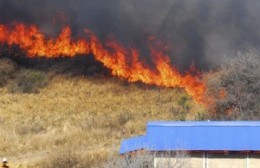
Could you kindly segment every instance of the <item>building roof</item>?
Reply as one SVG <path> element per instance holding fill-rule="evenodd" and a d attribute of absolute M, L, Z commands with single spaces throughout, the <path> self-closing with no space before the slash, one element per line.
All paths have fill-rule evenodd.
<path fill-rule="evenodd" d="M 146 135 L 138 137 L 127 139 L 122 141 L 120 151 L 119 153 L 122 154 L 143 149 L 151 151 L 174 151 L 178 150 L 189 151 L 260 151 L 260 121 L 196 121 L 180 122 L 182 121 L 174 122 L 165 122 L 160 121 L 156 122 L 147 122 L 147 131 Z"/>

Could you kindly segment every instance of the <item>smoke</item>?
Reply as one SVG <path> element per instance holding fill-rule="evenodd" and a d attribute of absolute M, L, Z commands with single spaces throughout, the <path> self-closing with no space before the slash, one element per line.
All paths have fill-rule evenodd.
<path fill-rule="evenodd" d="M 14 21 L 37 24 L 43 31 L 50 35 L 56 35 L 64 25 L 70 25 L 75 36 L 79 36 L 83 28 L 88 28 L 97 34 L 99 38 L 105 39 L 111 35 L 127 46 L 133 46 L 139 48 L 142 52 L 143 57 L 149 61 L 149 54 L 147 51 L 147 40 L 152 34 L 169 46 L 168 53 L 173 63 L 181 70 L 186 70 L 193 64 L 198 68 L 205 70 L 219 66 L 228 60 L 236 56 L 238 52 L 243 53 L 253 49 L 258 50 L 260 43 L 260 0 L 254 0 L 159 0 L 102 0 L 18 0 L 0 0 L 0 23 L 9 23 Z"/>

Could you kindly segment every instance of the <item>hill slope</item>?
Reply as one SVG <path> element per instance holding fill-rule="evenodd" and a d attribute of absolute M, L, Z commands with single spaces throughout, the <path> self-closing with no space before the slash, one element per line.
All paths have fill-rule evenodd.
<path fill-rule="evenodd" d="M 99 166 L 111 156 L 117 153 L 120 143 L 122 139 L 141 134 L 145 132 L 145 125 L 148 120 L 175 120 L 194 119 L 204 113 L 204 109 L 191 100 L 181 89 L 168 89 L 155 87 L 145 86 L 138 84 L 130 84 L 114 79 L 87 77 L 71 77 L 59 75 L 51 79 L 47 87 L 40 90 L 38 94 L 33 93 L 29 94 L 25 93 L 10 93 L 6 87 L 0 88 L 0 137 L 1 135 L 0 144 L 1 157 L 5 157 L 9 158 L 11 167 L 44 167 L 43 163 L 51 157 L 60 155 L 61 157 L 74 153 L 83 158 L 84 162 L 92 167 Z"/>

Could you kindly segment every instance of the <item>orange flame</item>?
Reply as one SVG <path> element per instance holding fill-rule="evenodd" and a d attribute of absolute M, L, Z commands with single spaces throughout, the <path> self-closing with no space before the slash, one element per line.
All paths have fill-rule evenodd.
<path fill-rule="evenodd" d="M 169 57 L 164 53 L 153 48 L 150 49 L 152 60 L 155 66 L 154 70 L 140 60 L 139 54 L 138 50 L 133 48 L 129 49 L 125 48 L 115 40 L 111 40 L 103 44 L 90 30 L 85 30 L 86 34 L 91 38 L 88 40 L 82 39 L 76 40 L 72 39 L 70 26 L 65 27 L 56 39 L 47 39 L 45 36 L 36 26 L 32 25 L 27 26 L 23 24 L 19 23 L 10 28 L 5 25 L 0 25 L 0 44 L 7 44 L 10 46 L 17 45 L 27 53 L 28 57 L 45 57 L 50 58 L 61 57 L 73 57 L 80 54 L 93 54 L 96 59 L 104 64 L 104 66 L 110 69 L 113 75 L 129 81 L 130 82 L 142 82 L 146 84 L 168 87 L 179 87 L 185 89 L 189 95 L 190 95 L 198 102 L 204 102 L 204 94 L 206 90 L 205 84 L 200 80 L 199 76 L 193 76 L 187 73 L 183 75 L 174 67 L 171 65 Z"/>

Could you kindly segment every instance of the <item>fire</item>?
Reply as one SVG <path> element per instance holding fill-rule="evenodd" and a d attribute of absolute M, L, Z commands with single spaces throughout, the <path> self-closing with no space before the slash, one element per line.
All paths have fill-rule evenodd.
<path fill-rule="evenodd" d="M 28 57 L 45 57 L 49 58 L 62 57 L 74 57 L 77 55 L 83 55 L 94 54 L 95 59 L 103 63 L 105 67 L 109 68 L 114 76 L 127 80 L 130 82 L 141 82 L 146 84 L 167 87 L 179 87 L 185 89 L 189 95 L 191 95 L 197 102 L 204 103 L 204 94 L 206 90 L 205 84 L 200 79 L 199 75 L 192 75 L 188 73 L 183 75 L 173 66 L 171 65 L 169 57 L 161 51 L 153 48 L 150 49 L 152 60 L 156 68 L 152 68 L 140 59 L 140 55 L 137 49 L 133 48 L 126 48 L 115 40 L 110 40 L 104 43 L 103 43 L 89 30 L 85 30 L 85 33 L 89 36 L 89 40 L 83 39 L 72 39 L 70 26 L 64 27 L 59 36 L 56 39 L 48 38 L 34 25 L 27 25 L 19 23 L 14 25 L 15 26 L 0 25 L 0 44 L 8 44 L 8 46 L 16 45 L 18 46 L 27 53 Z"/>
<path fill-rule="evenodd" d="M 41 33 L 37 27 L 33 25 L 29 26 L 25 26 L 24 24 L 16 24 L 11 31 L 6 25 L 0 25 L 0 43 L 6 43 L 10 46 L 14 45 L 18 45 L 21 49 L 25 50 L 30 57 L 43 56 L 52 58 L 62 56 L 69 56 L 73 57 L 77 54 L 84 54 L 89 52 L 86 41 L 82 40 L 79 40 L 72 43 L 71 37 L 71 31 L 69 27 L 65 27 L 57 39 L 52 39 L 46 40 L 46 39 L 43 33 Z"/>

